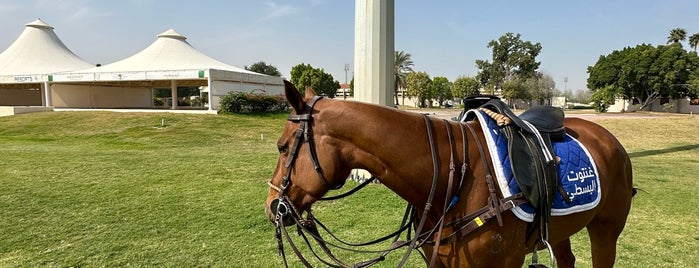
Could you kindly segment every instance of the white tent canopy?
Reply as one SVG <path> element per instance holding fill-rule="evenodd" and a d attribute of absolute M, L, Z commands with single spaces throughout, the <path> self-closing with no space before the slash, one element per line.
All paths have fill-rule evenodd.
<path fill-rule="evenodd" d="M 56 34 L 53 27 L 40 20 L 36 20 L 27 24 L 23 32 L 5 51 L 0 54 L 0 76 L 43 75 L 58 72 L 70 71 L 92 67 L 92 65 L 84 61 L 77 56 L 69 49 L 65 45 Z M 25 82 L 20 79 L 12 82 Z"/>
<path fill-rule="evenodd" d="M 85 85 L 110 87 L 113 92 L 117 88 L 122 88 L 118 94 L 125 95 L 133 94 L 134 90 L 126 90 L 126 88 L 146 88 L 150 89 L 167 86 L 172 88 L 173 98 L 176 98 L 176 89 L 177 85 L 200 86 L 203 92 L 209 92 L 209 109 L 218 108 L 218 101 L 220 97 L 232 91 L 244 91 L 249 92 L 257 89 L 272 93 L 280 93 L 283 88 L 282 79 L 249 71 L 220 62 L 198 51 L 186 41 L 186 37 L 171 29 L 158 35 L 156 39 L 150 46 L 128 58 L 103 66 L 80 70 L 53 74 L 50 79 L 55 82 L 52 86 L 52 96 L 70 91 L 64 86 L 54 90 L 54 86 L 62 84 L 76 86 Z M 92 100 L 89 104 L 78 104 L 78 106 L 105 106 Z M 135 105 L 141 107 L 147 106 L 145 101 Z M 134 106 L 134 103 L 122 103 L 122 106 Z M 152 99 L 148 101 L 148 106 L 152 106 Z M 70 96 L 55 96 L 63 99 Z M 147 94 L 137 93 L 143 97 Z M 105 92 L 109 89 L 98 89 Z M 65 106 L 71 106 L 65 102 Z M 73 94 L 78 91 L 72 90 Z"/>
<path fill-rule="evenodd" d="M 156 40 L 148 47 L 134 55 L 125 59 L 99 67 L 71 72 L 72 73 L 95 73 L 99 74 L 112 73 L 119 73 L 139 71 L 153 71 L 197 69 L 217 69 L 252 74 L 258 74 L 220 62 L 200 52 L 193 47 L 186 41 L 186 37 L 178 33 L 174 30 L 170 29 L 158 35 Z M 94 79 L 99 80 L 99 76 Z"/>
<path fill-rule="evenodd" d="M 93 67 L 74 54 L 60 39 L 56 34 L 53 27 L 39 19 L 25 25 L 25 29 L 13 43 L 0 54 L 0 92 L 0 105 L 42 105 L 42 93 L 51 73 L 69 71 Z"/>

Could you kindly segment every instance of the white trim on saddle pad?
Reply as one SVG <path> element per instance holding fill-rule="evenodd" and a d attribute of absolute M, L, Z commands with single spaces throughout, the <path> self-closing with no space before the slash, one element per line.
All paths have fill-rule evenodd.
<path fill-rule="evenodd" d="M 563 204 L 563 206 L 556 208 L 556 201 L 552 210 L 552 216 L 559 216 L 571 214 L 588 210 L 596 207 L 601 198 L 601 192 L 597 167 L 588 150 L 578 141 L 571 136 L 566 134 L 567 138 L 574 140 L 584 153 L 587 158 L 582 160 L 589 161 L 589 165 L 580 169 L 574 170 L 559 170 L 559 182 L 565 180 L 563 186 L 569 197 L 572 201 L 576 196 L 590 194 L 594 198 L 590 202 L 584 203 L 570 202 L 574 204 Z M 485 137 L 490 156 L 495 172 L 495 176 L 503 198 L 513 196 L 504 169 L 502 160 L 497 150 L 493 150 L 497 145 L 494 137 L 497 137 L 503 134 L 497 129 L 490 130 L 488 126 L 488 120 L 492 120 L 483 112 L 475 110 L 469 110 L 462 119 L 463 122 L 470 113 L 474 113 L 481 124 L 481 129 Z M 520 219 L 528 222 L 532 222 L 534 218 L 533 209 L 529 203 L 525 203 L 512 209 L 513 213 Z M 591 178 L 586 187 L 582 187 L 572 183 Z M 558 192 L 556 195 L 557 202 L 564 203 L 563 199 Z M 563 162 L 569 157 L 561 156 Z"/>

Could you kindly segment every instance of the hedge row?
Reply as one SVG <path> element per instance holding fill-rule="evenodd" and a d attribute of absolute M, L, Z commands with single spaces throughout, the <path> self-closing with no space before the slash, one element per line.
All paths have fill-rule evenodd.
<path fill-rule="evenodd" d="M 232 92 L 221 98 L 220 103 L 219 113 L 228 114 L 236 113 L 237 114 L 244 114 L 285 111 L 290 107 L 285 98 L 281 95 L 267 95 L 263 93 Z"/>

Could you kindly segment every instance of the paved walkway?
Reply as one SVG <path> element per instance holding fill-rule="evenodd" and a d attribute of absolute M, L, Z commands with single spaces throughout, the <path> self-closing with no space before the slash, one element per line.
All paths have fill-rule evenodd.
<path fill-rule="evenodd" d="M 573 117 L 580 118 L 592 121 L 598 120 L 617 119 L 630 119 L 653 118 L 660 118 L 680 116 L 692 116 L 687 114 L 668 113 L 648 112 L 617 113 L 597 113 L 590 111 L 570 110 L 572 111 L 565 111 L 566 117 Z M 448 119 L 459 116 L 461 109 L 406 109 L 406 111 L 421 113 L 425 113 L 439 118 Z M 523 111 L 515 111 L 516 115 Z"/>
<path fill-rule="evenodd" d="M 192 109 L 125 109 L 127 108 L 121 109 L 95 109 L 87 108 L 83 109 L 63 108 L 54 108 L 54 111 L 98 111 L 121 112 L 133 112 L 156 113 L 177 113 L 200 114 L 216 114 L 217 112 L 216 110 Z"/>

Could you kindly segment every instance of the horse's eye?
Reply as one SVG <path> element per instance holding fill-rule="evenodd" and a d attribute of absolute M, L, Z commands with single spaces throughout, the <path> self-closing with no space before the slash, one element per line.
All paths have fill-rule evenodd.
<path fill-rule="evenodd" d="M 286 145 L 278 145 L 278 150 L 280 154 L 286 154 L 288 150 L 288 146 Z"/>

